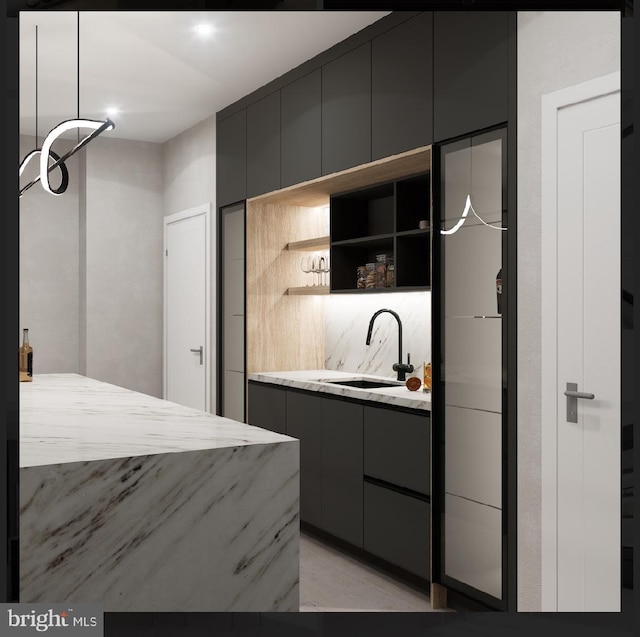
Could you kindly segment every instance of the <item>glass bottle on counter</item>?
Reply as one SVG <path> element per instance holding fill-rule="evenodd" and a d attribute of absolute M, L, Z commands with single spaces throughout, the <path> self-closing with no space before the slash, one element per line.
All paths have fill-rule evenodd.
<path fill-rule="evenodd" d="M 23 328 L 23 342 L 19 350 L 19 364 L 20 380 L 31 380 L 33 373 L 33 348 L 29 345 L 28 328 Z"/>

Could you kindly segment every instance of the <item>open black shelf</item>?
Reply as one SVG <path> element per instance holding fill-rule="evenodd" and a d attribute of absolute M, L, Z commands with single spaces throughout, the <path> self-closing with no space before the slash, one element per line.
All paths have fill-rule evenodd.
<path fill-rule="evenodd" d="M 330 233 L 331 293 L 429 290 L 431 285 L 431 207 L 430 176 L 428 172 L 423 174 L 332 196 L 330 200 Z M 380 288 L 357 288 L 357 268 L 368 263 L 376 263 L 379 254 L 385 254 L 395 265 L 393 286 Z M 419 228 L 421 221 L 427 221 L 428 228 Z"/>
<path fill-rule="evenodd" d="M 339 241 L 378 235 L 394 233 L 394 185 L 391 183 L 347 193 L 331 198 L 331 241 Z"/>
<path fill-rule="evenodd" d="M 424 220 L 430 223 L 431 214 L 430 187 L 429 175 L 428 174 L 396 182 L 396 231 L 399 232 L 418 229 L 420 221 Z"/>
<path fill-rule="evenodd" d="M 362 246 L 374 247 L 378 246 L 382 247 L 393 242 L 394 234 L 391 233 L 372 236 L 361 237 L 339 241 L 333 241 L 332 245 L 337 247 Z"/>

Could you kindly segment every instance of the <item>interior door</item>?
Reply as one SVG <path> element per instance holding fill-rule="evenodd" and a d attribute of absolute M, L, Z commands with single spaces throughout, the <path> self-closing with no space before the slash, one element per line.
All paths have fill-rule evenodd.
<path fill-rule="evenodd" d="M 209 411 L 209 361 L 210 357 L 209 328 L 209 205 L 165 217 L 165 362 L 164 367 L 165 389 L 164 396 L 167 400 L 205 411 Z"/>
<path fill-rule="evenodd" d="M 621 318 L 620 307 L 620 93 L 615 88 L 615 77 L 604 81 L 597 80 L 573 87 L 555 96 L 555 137 L 547 142 L 547 152 L 555 154 L 556 175 L 547 172 L 544 191 L 548 231 L 556 235 L 555 258 L 550 245 L 544 254 L 551 263 L 543 274 L 543 287 L 548 283 L 556 298 L 555 317 L 552 298 L 543 308 L 543 322 L 548 326 L 546 344 L 551 344 L 556 320 L 557 374 L 553 373 L 552 345 L 543 350 L 543 374 L 552 372 L 554 386 L 547 393 L 546 427 L 543 431 L 543 476 L 547 486 L 543 490 L 544 533 L 543 542 L 543 610 L 574 611 L 619 611 L 621 594 L 620 449 L 621 410 L 620 367 Z M 552 191 L 549 181 L 555 181 L 555 202 Z"/>

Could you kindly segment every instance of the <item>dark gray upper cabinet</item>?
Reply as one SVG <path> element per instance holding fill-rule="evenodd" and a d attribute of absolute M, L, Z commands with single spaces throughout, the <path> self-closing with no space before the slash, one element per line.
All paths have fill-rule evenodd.
<path fill-rule="evenodd" d="M 322 67 L 322 174 L 325 175 L 371 161 L 371 42 L 368 42 L 328 63 Z"/>
<path fill-rule="evenodd" d="M 277 433 L 286 434 L 286 400 L 287 394 L 286 390 L 276 387 L 272 385 L 250 382 L 248 389 L 248 424 L 273 431 Z"/>
<path fill-rule="evenodd" d="M 281 89 L 281 187 L 285 187 L 321 176 L 321 70 L 318 69 Z"/>
<path fill-rule="evenodd" d="M 286 411 L 286 434 L 300 440 L 300 520 L 321 528 L 321 482 L 322 468 L 321 441 L 322 437 L 321 406 L 321 397 L 287 390 Z"/>
<path fill-rule="evenodd" d="M 322 529 L 327 532 L 356 546 L 362 548 L 363 544 L 363 409 L 362 405 L 334 399 L 322 398 Z"/>
<path fill-rule="evenodd" d="M 435 11 L 434 19 L 434 141 L 438 142 L 508 121 L 508 12 L 486 11 L 463 11 L 441 12 Z"/>
<path fill-rule="evenodd" d="M 247 107 L 247 199 L 280 188 L 280 92 L 278 91 Z"/>
<path fill-rule="evenodd" d="M 246 110 L 242 110 L 217 123 L 217 176 L 216 180 L 217 204 L 220 207 L 246 199 Z"/>
<path fill-rule="evenodd" d="M 425 11 L 372 40 L 372 161 L 429 144 L 433 141 L 433 88 L 433 70 L 432 47 L 433 14 Z"/>

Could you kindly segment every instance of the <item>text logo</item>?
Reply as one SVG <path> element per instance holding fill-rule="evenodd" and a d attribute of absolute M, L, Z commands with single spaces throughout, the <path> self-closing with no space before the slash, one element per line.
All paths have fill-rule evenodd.
<path fill-rule="evenodd" d="M 67 633 L 75 635 L 90 635 L 94 637 L 103 637 L 103 611 L 97 604 L 20 604 L 0 604 L 0 637 L 21 635 L 20 636 Z"/>

